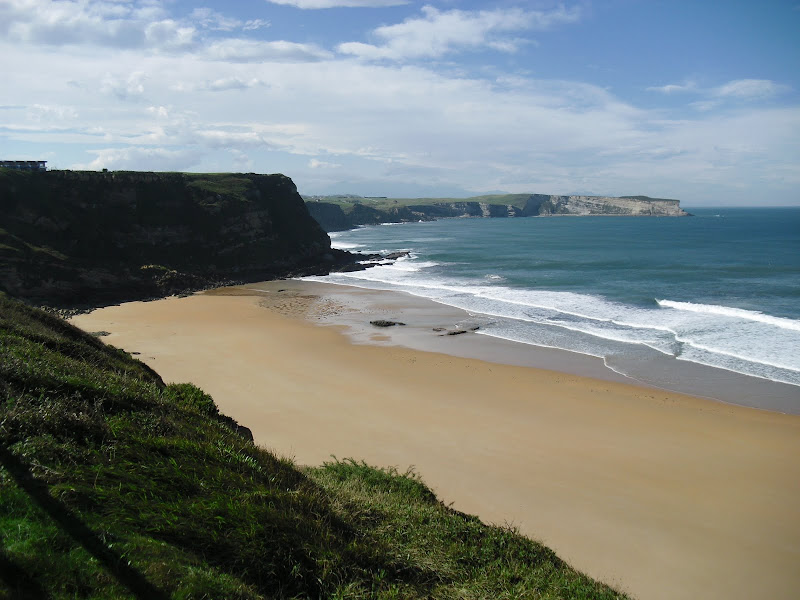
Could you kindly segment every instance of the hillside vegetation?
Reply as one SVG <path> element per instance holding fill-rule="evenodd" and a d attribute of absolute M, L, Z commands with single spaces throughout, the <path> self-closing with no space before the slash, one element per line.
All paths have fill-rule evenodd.
<path fill-rule="evenodd" d="M 243 428 L 220 414 L 212 399 L 192 384 L 167 385 L 144 364 L 57 318 L 0 296 L 0 598 L 407 598 L 622 598 L 617 592 L 574 571 L 547 548 L 508 529 L 489 526 L 443 505 L 415 474 L 374 468 L 352 460 L 334 461 L 316 468 L 301 468 L 254 445 Z"/>

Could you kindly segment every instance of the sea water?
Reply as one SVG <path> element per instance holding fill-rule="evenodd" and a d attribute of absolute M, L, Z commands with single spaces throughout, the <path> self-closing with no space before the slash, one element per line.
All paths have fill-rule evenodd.
<path fill-rule="evenodd" d="M 610 370 L 646 383 L 671 388 L 678 369 L 662 367 L 668 363 L 702 365 L 766 380 L 800 387 L 800 208 L 717 208 L 692 210 L 692 218 L 613 217 L 467 218 L 360 228 L 330 235 L 334 246 L 361 253 L 407 251 L 410 255 L 391 264 L 357 272 L 330 275 L 322 280 L 367 288 L 403 291 L 462 309 L 482 318 L 481 334 L 538 346 L 552 347 L 602 358 Z"/>

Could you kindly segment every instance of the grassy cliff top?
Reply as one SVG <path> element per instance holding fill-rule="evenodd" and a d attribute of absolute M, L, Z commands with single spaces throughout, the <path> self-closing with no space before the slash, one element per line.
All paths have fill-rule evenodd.
<path fill-rule="evenodd" d="M 165 385 L 150 368 L 59 319 L 0 296 L 0 598 L 502 598 L 621 598 L 617 592 L 574 571 L 549 549 L 508 529 L 488 526 L 441 503 L 416 474 L 373 468 L 353 460 L 334 461 L 317 468 L 303 469 L 254 445 L 230 419 L 220 415 L 212 399 L 190 383 Z"/>

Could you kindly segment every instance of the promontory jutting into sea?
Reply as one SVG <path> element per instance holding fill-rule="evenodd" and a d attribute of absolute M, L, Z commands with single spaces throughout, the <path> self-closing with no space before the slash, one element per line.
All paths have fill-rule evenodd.
<path fill-rule="evenodd" d="M 639 218 L 604 216 L 573 218 L 481 219 L 449 219 L 392 226 L 366 227 L 331 234 L 334 247 L 363 252 L 408 251 L 408 257 L 364 271 L 328 275 L 325 281 L 377 289 L 398 290 L 467 310 L 481 320 L 480 334 L 601 357 L 609 369 L 646 384 L 713 397 L 729 396 L 738 375 L 800 387 L 800 209 L 691 209 L 692 218 Z M 787 402 L 785 389 L 775 406 L 762 397 L 731 400 L 789 412 L 800 412 L 800 389 L 795 402 Z"/>

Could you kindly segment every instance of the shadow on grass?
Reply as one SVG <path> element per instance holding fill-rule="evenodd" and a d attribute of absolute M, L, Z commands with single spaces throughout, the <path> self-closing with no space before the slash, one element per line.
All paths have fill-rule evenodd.
<path fill-rule="evenodd" d="M 7 586 L 9 594 L 9 598 L 17 600 L 28 599 L 48 600 L 49 597 L 43 588 L 33 577 L 17 564 L 0 548 L 0 580 Z"/>
<path fill-rule="evenodd" d="M 169 596 L 152 584 L 123 558 L 107 546 L 97 535 L 63 504 L 49 494 L 47 485 L 33 476 L 28 467 L 5 446 L 0 445 L 0 463 L 4 466 L 20 488 L 26 492 L 34 502 L 48 514 L 58 526 L 93 556 L 124 586 L 135 596 L 142 600 L 166 600 Z M 23 591 L 22 587 L 32 584 L 37 587 L 29 588 L 31 595 L 22 597 L 46 597 L 44 594 L 37 596 L 34 593 L 39 585 L 6 556 L 0 552 L 0 574 L 9 586 Z"/>

